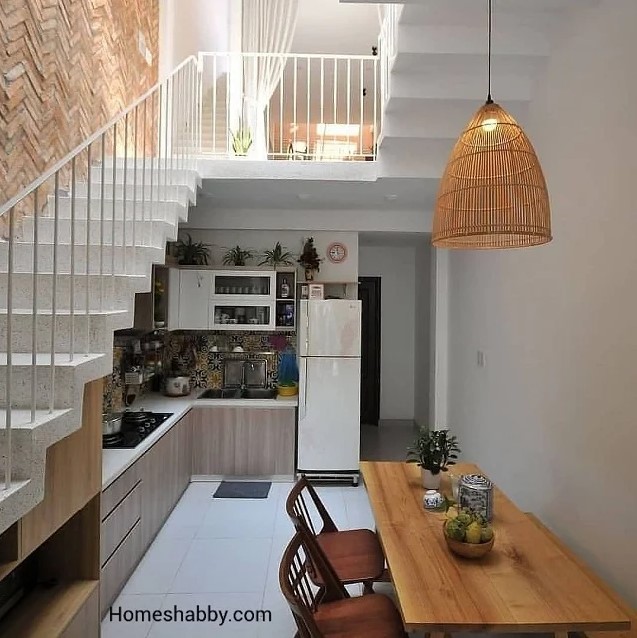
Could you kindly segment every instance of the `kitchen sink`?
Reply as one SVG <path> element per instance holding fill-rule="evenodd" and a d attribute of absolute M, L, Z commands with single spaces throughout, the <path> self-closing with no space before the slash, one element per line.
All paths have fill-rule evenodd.
<path fill-rule="evenodd" d="M 236 388 L 238 389 L 208 389 L 199 396 L 200 399 L 274 399 L 277 395 L 276 389 L 268 388 L 248 388 L 243 390 Z"/>

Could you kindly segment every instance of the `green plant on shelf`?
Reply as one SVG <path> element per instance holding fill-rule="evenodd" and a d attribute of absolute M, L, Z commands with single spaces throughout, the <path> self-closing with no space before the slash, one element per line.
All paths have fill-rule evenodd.
<path fill-rule="evenodd" d="M 208 265 L 210 257 L 210 245 L 203 242 L 194 242 L 190 234 L 187 234 L 185 242 L 181 237 L 175 245 L 179 265 Z"/>
<path fill-rule="evenodd" d="M 282 246 L 278 241 L 272 250 L 265 250 L 262 254 L 263 259 L 258 265 L 260 266 L 267 265 L 273 268 L 280 266 L 290 266 L 293 262 L 293 254 L 288 251 L 286 247 Z"/>
<path fill-rule="evenodd" d="M 243 249 L 238 245 L 227 250 L 223 257 L 223 265 L 245 266 L 246 262 L 254 258 L 254 251 L 250 249 Z"/>

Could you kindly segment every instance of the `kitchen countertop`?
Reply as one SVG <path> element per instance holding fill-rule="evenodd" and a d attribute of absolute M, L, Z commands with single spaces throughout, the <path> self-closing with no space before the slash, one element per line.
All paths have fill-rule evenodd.
<path fill-rule="evenodd" d="M 133 411 L 142 409 L 155 412 L 169 412 L 173 415 L 163 423 L 136 447 L 128 449 L 104 449 L 102 457 L 102 491 L 106 488 L 137 460 L 192 408 L 229 407 L 272 408 L 295 408 L 298 404 L 298 397 L 267 399 L 200 399 L 196 398 L 205 390 L 198 389 L 186 397 L 168 397 L 158 393 L 148 393 L 139 398 L 130 407 Z"/>

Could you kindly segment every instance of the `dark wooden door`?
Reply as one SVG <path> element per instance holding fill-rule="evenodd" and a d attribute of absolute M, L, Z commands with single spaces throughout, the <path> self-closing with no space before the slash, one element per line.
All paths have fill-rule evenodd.
<path fill-rule="evenodd" d="M 380 345 L 381 327 L 381 318 L 380 314 L 381 302 L 381 277 L 360 277 L 359 282 L 359 299 L 362 303 L 361 368 L 361 423 L 366 424 L 378 425 L 380 409 L 380 365 L 381 349 Z"/>

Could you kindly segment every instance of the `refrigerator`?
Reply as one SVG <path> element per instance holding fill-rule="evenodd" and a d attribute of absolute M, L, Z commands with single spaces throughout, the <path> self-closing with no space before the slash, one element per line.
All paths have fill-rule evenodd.
<path fill-rule="evenodd" d="M 328 479 L 351 479 L 354 484 L 358 484 L 360 439 L 361 311 L 361 302 L 354 300 L 301 300 L 299 312 L 299 400 L 297 446 L 297 470 L 308 475 Z"/>

